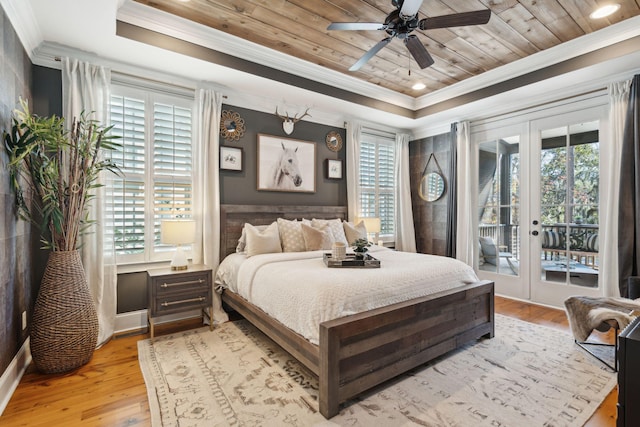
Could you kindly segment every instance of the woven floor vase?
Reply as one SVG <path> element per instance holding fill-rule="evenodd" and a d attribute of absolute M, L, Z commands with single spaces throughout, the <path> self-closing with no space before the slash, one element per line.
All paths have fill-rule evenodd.
<path fill-rule="evenodd" d="M 98 321 L 96 309 L 88 287 L 79 251 L 57 251 L 50 253 L 45 270 L 40 289 L 35 305 L 30 333 L 30 344 L 33 361 L 39 371 L 43 373 L 61 373 L 70 371 L 87 363 L 91 358 L 96 346 L 98 334 Z"/>

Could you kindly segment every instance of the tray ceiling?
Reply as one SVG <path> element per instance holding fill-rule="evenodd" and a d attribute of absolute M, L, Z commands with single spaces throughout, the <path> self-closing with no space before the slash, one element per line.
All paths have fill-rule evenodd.
<path fill-rule="evenodd" d="M 395 39 L 358 71 L 347 71 L 362 55 L 387 35 L 384 31 L 326 31 L 327 26 L 332 22 L 382 22 L 395 7 L 388 0 L 189 0 L 135 0 L 141 3 L 280 52 L 402 94 L 417 97 L 433 92 L 469 78 L 640 14 L 640 0 L 616 0 L 622 8 L 608 18 L 593 20 L 588 17 L 600 1 L 590 0 L 424 0 L 419 13 L 420 18 L 489 8 L 493 13 L 488 24 L 480 26 L 414 31 L 436 61 L 431 67 L 421 70 L 400 40 Z M 420 91 L 411 88 L 418 81 L 427 86 Z"/>

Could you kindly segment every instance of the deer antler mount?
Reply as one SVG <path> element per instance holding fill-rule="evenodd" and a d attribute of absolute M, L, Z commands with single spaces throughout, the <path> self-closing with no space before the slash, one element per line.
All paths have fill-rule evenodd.
<path fill-rule="evenodd" d="M 312 117 L 308 113 L 309 107 L 305 110 L 304 114 L 299 117 L 298 118 L 296 114 L 292 119 L 286 111 L 284 116 L 278 114 L 278 110 L 276 106 L 275 115 L 283 120 L 283 129 L 286 134 L 289 135 L 293 132 L 295 123 L 296 123 L 306 116 Z"/>

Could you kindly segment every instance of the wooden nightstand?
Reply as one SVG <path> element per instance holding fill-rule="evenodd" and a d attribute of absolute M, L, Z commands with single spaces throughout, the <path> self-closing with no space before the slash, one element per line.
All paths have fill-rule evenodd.
<path fill-rule="evenodd" d="M 204 309 L 202 314 L 209 317 L 210 327 L 213 331 L 212 280 L 212 269 L 204 265 L 190 265 L 187 270 L 176 271 L 169 268 L 147 270 L 148 306 L 148 315 L 151 341 L 154 337 L 154 317 L 195 309 Z"/>

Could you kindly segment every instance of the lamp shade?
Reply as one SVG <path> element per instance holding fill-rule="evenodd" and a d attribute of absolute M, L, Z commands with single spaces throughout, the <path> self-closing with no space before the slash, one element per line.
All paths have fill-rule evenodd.
<path fill-rule="evenodd" d="M 164 244 L 178 245 L 192 243 L 195 241 L 195 236 L 196 224 L 194 220 L 170 219 L 172 220 L 161 220 L 161 242 Z"/>
<path fill-rule="evenodd" d="M 360 218 L 359 219 L 359 220 L 364 222 L 365 227 L 367 231 L 367 233 L 379 233 L 381 229 L 381 223 L 380 218 L 364 217 Z"/>

